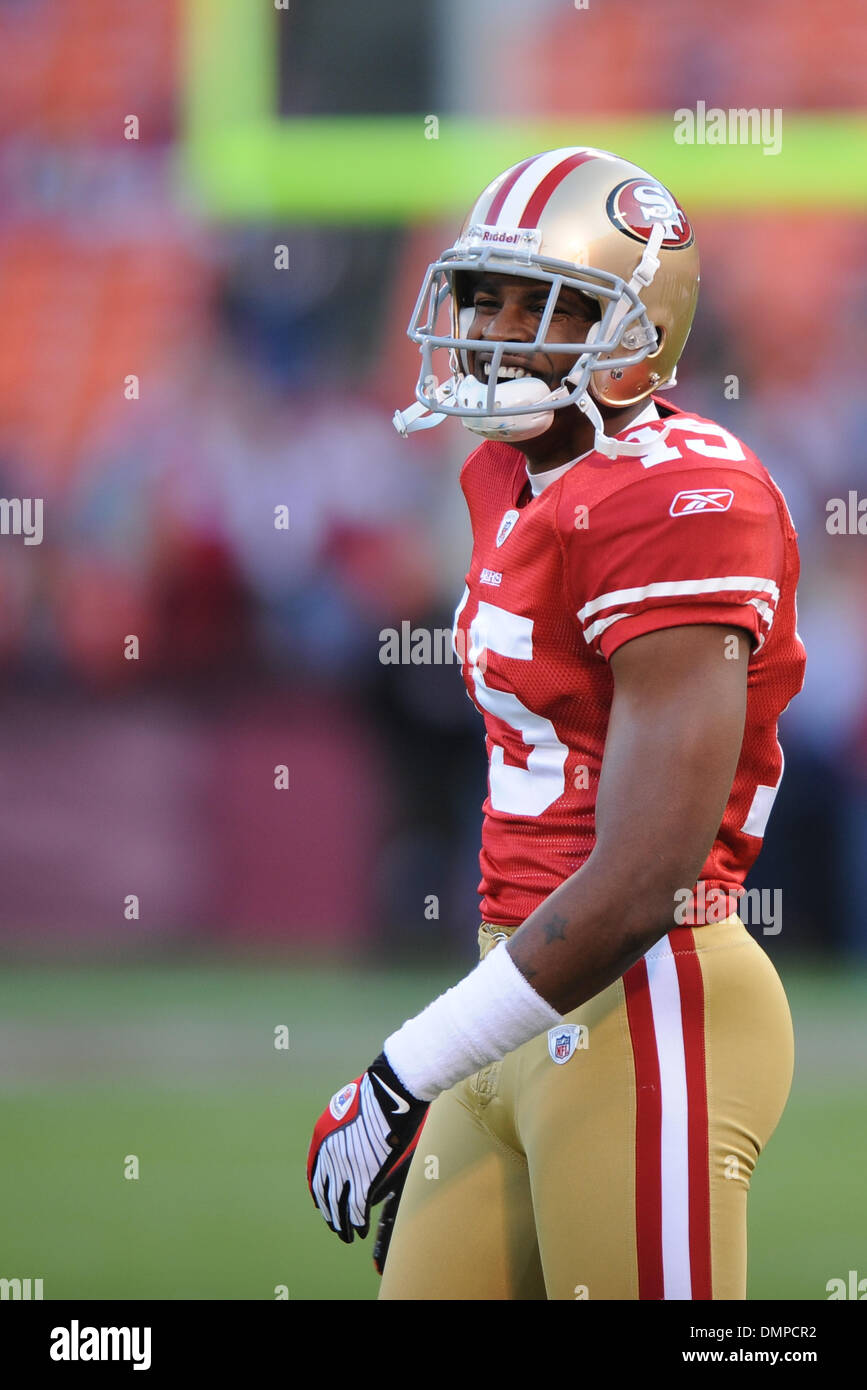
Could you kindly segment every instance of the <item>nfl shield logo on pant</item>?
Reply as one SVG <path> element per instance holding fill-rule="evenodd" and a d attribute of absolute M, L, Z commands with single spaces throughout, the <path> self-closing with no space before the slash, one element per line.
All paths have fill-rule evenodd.
<path fill-rule="evenodd" d="M 553 1061 L 558 1064 L 564 1064 L 570 1059 L 574 1052 L 581 1034 L 581 1025 L 561 1025 L 548 1031 L 548 1045 L 549 1053 Z"/>

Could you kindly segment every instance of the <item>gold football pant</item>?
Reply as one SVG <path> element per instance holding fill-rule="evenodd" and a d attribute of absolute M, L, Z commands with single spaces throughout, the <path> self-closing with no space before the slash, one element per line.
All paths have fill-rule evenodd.
<path fill-rule="evenodd" d="M 401 1201 L 379 1296 L 384 1299 L 444 1300 L 581 1299 L 744 1299 L 746 1287 L 746 1208 L 750 1180 L 758 1155 L 778 1122 L 789 1093 L 793 1064 L 792 1026 L 786 997 L 774 967 L 736 915 L 714 925 L 675 928 L 613 985 L 566 1016 L 563 1022 L 438 1097 L 429 1110 Z M 483 923 L 479 935 L 482 954 L 498 944 L 495 928 Z"/>

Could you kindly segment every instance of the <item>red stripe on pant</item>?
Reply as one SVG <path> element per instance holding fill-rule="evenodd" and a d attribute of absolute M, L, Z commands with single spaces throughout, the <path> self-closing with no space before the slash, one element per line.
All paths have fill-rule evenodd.
<path fill-rule="evenodd" d="M 708 1115 L 706 1076 L 705 1004 L 702 971 L 695 945 L 695 934 L 692 928 L 682 927 L 668 933 L 674 955 L 680 992 L 686 1073 L 688 1121 L 689 1213 L 689 1247 L 692 1294 L 693 1300 L 712 1300 Z"/>
<path fill-rule="evenodd" d="M 628 1020 L 632 1045 L 636 1092 L 635 1171 L 636 1236 L 639 1300 L 662 1300 L 664 1296 L 662 1246 L 662 1103 L 660 1074 L 647 969 L 642 958 L 623 976 Z"/>

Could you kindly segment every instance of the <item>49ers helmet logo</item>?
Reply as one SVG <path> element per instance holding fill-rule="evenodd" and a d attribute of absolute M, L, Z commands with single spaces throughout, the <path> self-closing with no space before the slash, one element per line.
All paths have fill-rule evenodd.
<path fill-rule="evenodd" d="M 673 249 L 689 247 L 695 238 L 687 216 L 672 195 L 660 184 L 645 178 L 633 178 L 618 185 L 608 197 L 606 209 L 611 222 L 627 235 L 640 242 L 647 242 L 655 224 L 661 222 L 665 228 L 662 248 Z"/>

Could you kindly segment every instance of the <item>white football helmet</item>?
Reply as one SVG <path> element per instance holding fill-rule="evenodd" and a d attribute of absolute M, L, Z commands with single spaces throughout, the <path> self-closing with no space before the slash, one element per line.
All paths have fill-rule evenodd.
<path fill-rule="evenodd" d="M 409 325 L 408 336 L 419 345 L 422 359 L 415 404 L 393 418 L 400 434 L 431 427 L 453 414 L 478 435 L 510 442 L 535 437 L 550 427 L 556 409 L 577 405 L 594 423 L 597 448 L 610 455 L 646 451 L 646 444 L 623 445 L 606 437 L 598 404 L 627 407 L 676 382 L 676 367 L 692 324 L 699 284 L 698 254 L 692 225 L 672 194 L 643 169 L 610 153 L 588 148 L 563 148 L 526 158 L 495 179 L 477 199 L 454 245 L 429 266 Z M 495 342 L 486 383 L 470 374 L 467 354 L 479 350 L 480 340 L 466 337 L 475 314 L 460 274 L 484 271 L 538 279 L 549 286 L 547 304 L 532 342 Z M 577 289 L 599 303 L 599 318 L 581 343 L 547 342 L 546 337 L 561 286 Z M 555 389 L 534 376 L 498 379 L 503 355 L 529 352 L 574 354 L 574 362 Z M 438 350 L 447 353 L 450 375 L 442 384 L 433 360 Z"/>

